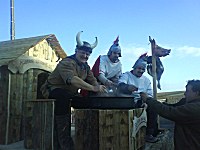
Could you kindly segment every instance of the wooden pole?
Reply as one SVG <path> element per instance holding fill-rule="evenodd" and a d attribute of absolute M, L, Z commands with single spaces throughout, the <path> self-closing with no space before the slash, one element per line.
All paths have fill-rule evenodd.
<path fill-rule="evenodd" d="M 154 38 L 153 41 L 149 35 L 149 40 L 151 44 L 152 56 L 152 70 L 153 84 L 153 95 L 154 99 L 157 99 L 157 87 L 156 78 L 157 80 L 156 71 L 156 57 L 154 51 L 155 53 L 155 42 Z"/>

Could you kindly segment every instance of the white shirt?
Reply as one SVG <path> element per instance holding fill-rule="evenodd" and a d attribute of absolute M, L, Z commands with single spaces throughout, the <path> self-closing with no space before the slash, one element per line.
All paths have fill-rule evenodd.
<path fill-rule="evenodd" d="M 133 92 L 133 95 L 138 94 L 141 92 L 144 92 L 148 94 L 148 96 L 153 97 L 153 92 L 150 80 L 145 76 L 143 74 L 141 77 L 137 77 L 134 75 L 129 71 L 130 72 L 126 72 L 121 75 L 119 79 L 118 83 L 123 83 L 136 86 L 138 89 L 138 91 L 137 92 Z"/>
<path fill-rule="evenodd" d="M 111 62 L 111 61 L 107 55 L 103 55 L 101 56 L 100 57 L 100 62 L 99 69 L 99 73 L 103 75 L 108 79 L 110 79 L 114 77 L 117 78 L 119 78 L 120 74 L 121 76 L 122 70 L 122 65 L 120 61 L 119 61 L 115 63 Z"/>

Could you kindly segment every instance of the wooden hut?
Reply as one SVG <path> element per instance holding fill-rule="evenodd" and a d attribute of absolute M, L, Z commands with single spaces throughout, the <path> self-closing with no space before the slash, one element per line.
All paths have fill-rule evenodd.
<path fill-rule="evenodd" d="M 42 96 L 39 89 L 46 79 L 48 75 L 55 67 L 59 58 L 64 58 L 67 56 L 66 54 L 60 45 L 55 35 L 52 34 L 48 35 L 34 37 L 19 39 L 0 42 L 0 136 L 0 144 L 7 144 L 22 140 L 24 137 L 23 133 L 24 131 L 23 118 L 24 108 L 23 106 L 25 101 L 38 99 L 43 97 Z"/>

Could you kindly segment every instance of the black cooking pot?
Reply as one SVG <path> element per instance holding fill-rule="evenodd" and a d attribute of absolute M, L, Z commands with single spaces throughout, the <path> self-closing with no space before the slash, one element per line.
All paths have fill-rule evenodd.
<path fill-rule="evenodd" d="M 129 109 L 140 108 L 141 106 L 141 102 L 140 100 L 136 102 L 134 101 L 134 97 L 74 97 L 71 102 L 71 106 L 76 109 Z"/>

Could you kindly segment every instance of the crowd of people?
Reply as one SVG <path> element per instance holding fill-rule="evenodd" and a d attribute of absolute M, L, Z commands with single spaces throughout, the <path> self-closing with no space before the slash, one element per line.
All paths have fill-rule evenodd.
<path fill-rule="evenodd" d="M 109 49 L 107 55 L 102 55 L 98 57 L 92 68 L 91 69 L 87 62 L 93 50 L 98 45 L 98 39 L 92 44 L 81 40 L 80 36 L 82 32 L 81 30 L 76 36 L 77 45 L 76 46 L 74 55 L 69 56 L 61 60 L 53 72 L 49 76 L 45 83 L 41 88 L 41 90 L 45 98 L 51 98 L 56 99 L 55 104 L 55 125 L 57 141 L 59 144 L 59 148 L 63 150 L 74 150 L 74 143 L 70 135 L 71 131 L 70 99 L 75 96 L 80 96 L 79 89 L 89 92 L 96 93 L 108 93 L 110 90 L 121 94 L 125 94 L 134 97 L 138 102 L 141 101 L 141 108 L 143 102 L 147 103 L 147 124 L 145 141 L 154 143 L 159 140 L 156 136 L 158 132 L 157 116 L 160 115 L 168 119 L 172 120 L 176 123 L 174 139 L 176 150 L 191 149 L 193 150 L 200 149 L 200 130 L 198 126 L 200 122 L 200 80 L 190 80 L 186 87 L 185 98 L 180 100 L 177 104 L 162 104 L 153 98 L 153 92 L 151 82 L 147 77 L 143 75 L 146 69 L 147 64 L 145 54 L 140 56 L 133 65 L 132 70 L 124 73 L 122 73 L 122 64 L 118 57 L 122 57 L 121 48 L 119 45 L 119 38 L 118 36 Z"/>

